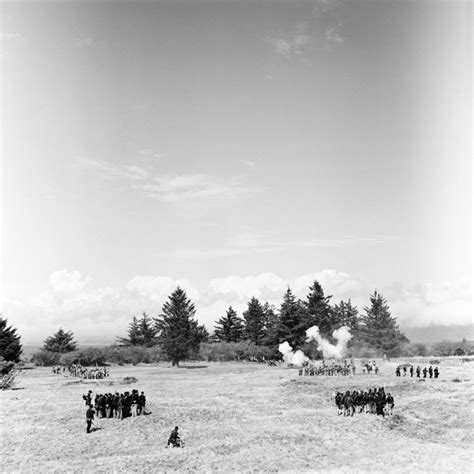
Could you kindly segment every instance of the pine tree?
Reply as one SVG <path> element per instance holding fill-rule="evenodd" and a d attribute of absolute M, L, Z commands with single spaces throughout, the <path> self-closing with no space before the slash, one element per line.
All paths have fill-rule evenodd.
<path fill-rule="evenodd" d="M 135 316 L 133 316 L 128 329 L 128 337 L 125 338 L 119 337 L 117 339 L 119 343 L 124 345 L 141 346 L 149 347 L 155 345 L 157 342 L 156 338 L 157 330 L 153 321 L 144 311 L 140 320 Z"/>
<path fill-rule="evenodd" d="M 395 357 L 400 354 L 403 346 L 409 342 L 407 338 L 399 329 L 396 318 L 392 317 L 386 299 L 376 291 L 373 295 L 370 295 L 371 307 L 363 307 L 366 314 L 362 319 L 362 324 L 359 331 L 358 340 L 379 351 L 381 355 L 386 354 L 389 356 Z"/>
<path fill-rule="evenodd" d="M 156 342 L 156 338 L 157 330 L 154 325 L 152 320 L 144 311 L 141 319 L 139 322 L 139 338 L 141 342 L 141 345 L 148 346 L 146 347 L 153 346 Z"/>
<path fill-rule="evenodd" d="M 19 362 L 22 351 L 22 346 L 20 342 L 20 337 L 16 333 L 17 330 L 11 326 L 7 327 L 7 320 L 0 317 L 0 357 L 9 362 Z"/>
<path fill-rule="evenodd" d="M 319 282 L 315 280 L 313 284 L 310 288 L 310 292 L 307 297 L 306 307 L 307 313 L 307 328 L 315 325 L 319 327 L 320 334 L 328 338 L 332 333 L 334 329 L 336 329 L 331 307 L 329 301 L 333 296 L 325 296 L 322 287 Z"/>
<path fill-rule="evenodd" d="M 42 349 L 50 352 L 61 353 L 73 352 L 77 348 L 77 344 L 74 340 L 74 336 L 71 330 L 67 332 L 60 328 L 54 335 L 47 338 L 44 342 Z"/>
<path fill-rule="evenodd" d="M 263 340 L 263 345 L 272 347 L 276 347 L 279 342 L 278 332 L 279 324 L 279 315 L 275 308 L 266 301 L 263 306 L 263 310 L 265 317 L 265 334 Z"/>
<path fill-rule="evenodd" d="M 218 320 L 215 327 L 213 339 L 217 342 L 238 342 L 242 340 L 244 331 L 244 327 L 243 320 L 240 318 L 232 307 L 229 307 L 225 316 L 224 316 Z"/>
<path fill-rule="evenodd" d="M 164 303 L 160 317 L 155 320 L 155 327 L 158 333 L 158 340 L 163 350 L 169 357 L 173 366 L 178 366 L 180 361 L 184 360 L 199 349 L 199 345 L 206 336 L 207 332 L 203 326 L 199 326 L 195 318 L 195 307 L 187 297 L 186 292 L 179 287 L 169 296 L 168 301 Z"/>
<path fill-rule="evenodd" d="M 301 347 L 304 343 L 306 335 L 307 323 L 307 316 L 303 305 L 293 294 L 290 288 L 288 288 L 284 296 L 279 313 L 279 323 L 277 332 L 278 336 L 278 342 L 282 342 L 287 341 L 293 348 L 297 347 Z"/>
<path fill-rule="evenodd" d="M 248 304 L 247 310 L 242 314 L 245 322 L 245 328 L 244 332 L 245 338 L 258 345 L 262 345 L 265 334 L 265 314 L 262 306 L 256 297 L 252 297 Z"/>
<path fill-rule="evenodd" d="M 339 305 L 336 304 L 333 309 L 333 320 L 336 326 L 340 327 L 344 326 L 348 327 L 353 335 L 356 333 L 359 328 L 360 323 L 360 319 L 357 308 L 351 304 L 351 300 L 349 298 L 347 302 L 340 301 Z"/>

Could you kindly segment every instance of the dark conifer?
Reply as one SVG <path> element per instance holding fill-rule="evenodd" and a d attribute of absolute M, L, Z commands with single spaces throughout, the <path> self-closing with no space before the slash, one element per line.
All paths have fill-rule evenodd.
<path fill-rule="evenodd" d="M 242 340 L 244 331 L 244 327 L 243 320 L 240 318 L 232 307 L 229 307 L 225 316 L 221 317 L 217 322 L 215 326 L 214 334 L 213 339 L 217 342 L 238 342 Z"/>
<path fill-rule="evenodd" d="M 22 351 L 22 346 L 20 342 L 20 336 L 18 336 L 16 332 L 17 330 L 11 326 L 7 327 L 7 320 L 0 317 L 0 357 L 9 362 L 19 362 Z"/>

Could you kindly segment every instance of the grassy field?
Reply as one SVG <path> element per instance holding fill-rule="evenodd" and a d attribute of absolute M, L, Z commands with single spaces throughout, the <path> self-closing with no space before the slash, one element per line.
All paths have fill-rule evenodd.
<path fill-rule="evenodd" d="M 460 359 L 445 359 L 440 364 L 441 378 L 426 381 L 394 376 L 395 367 L 401 360 L 381 364 L 380 375 L 358 375 L 351 377 L 299 377 L 295 369 L 259 365 L 230 363 L 190 364 L 180 368 L 172 368 L 164 364 L 140 367 L 110 367 L 110 379 L 98 381 L 79 381 L 71 377 L 52 374 L 49 368 L 26 369 L 18 379 L 17 389 L 0 392 L 1 472 L 84 472 L 233 471 L 390 471 L 473 472 L 473 416 L 472 412 L 474 363 L 462 363 Z M 95 421 L 99 429 L 90 434 L 85 433 L 85 409 L 82 395 L 90 389 L 99 393 L 129 390 L 133 388 L 145 391 L 150 415 L 122 420 L 108 419 Z M 338 417 L 332 395 L 335 390 L 363 389 L 383 385 L 395 398 L 395 416 L 383 418 L 366 414 L 357 414 L 352 418 Z M 185 449 L 164 449 L 167 437 L 176 424 L 186 444 Z M 139 380 L 133 385 L 122 384 L 125 376 L 134 376 Z"/>

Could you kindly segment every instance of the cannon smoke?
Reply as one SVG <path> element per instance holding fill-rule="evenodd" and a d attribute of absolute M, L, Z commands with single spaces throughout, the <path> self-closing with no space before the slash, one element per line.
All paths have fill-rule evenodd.
<path fill-rule="evenodd" d="M 306 330 L 306 342 L 316 341 L 318 345 L 318 348 L 323 354 L 324 359 L 331 358 L 336 358 L 340 359 L 343 357 L 346 350 L 348 341 L 352 338 L 349 328 L 345 326 L 333 331 L 332 336 L 336 339 L 337 343 L 336 345 L 332 344 L 326 339 L 321 336 L 318 326 L 314 326 Z"/>

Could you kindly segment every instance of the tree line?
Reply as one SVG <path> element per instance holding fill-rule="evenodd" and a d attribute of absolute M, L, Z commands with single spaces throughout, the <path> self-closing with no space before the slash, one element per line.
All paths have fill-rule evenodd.
<path fill-rule="evenodd" d="M 297 298 L 289 286 L 284 294 L 279 308 L 252 296 L 241 316 L 231 307 L 216 322 L 211 335 L 203 325 L 199 325 L 195 317 L 196 309 L 184 290 L 178 287 L 163 305 L 161 313 L 158 317 L 151 317 L 145 312 L 139 317 L 133 316 L 128 326 L 126 337 L 117 337 L 117 344 L 105 351 L 90 348 L 80 354 L 86 361 L 103 362 L 108 359 L 124 363 L 140 361 L 149 362 L 165 358 L 175 365 L 186 359 L 205 357 L 211 360 L 225 360 L 255 356 L 279 358 L 278 345 L 287 340 L 295 350 L 302 349 L 310 358 L 318 359 L 322 356 L 314 342 L 306 342 L 306 329 L 317 325 L 322 336 L 334 343 L 332 332 L 344 325 L 349 328 L 353 337 L 349 343 L 349 354 L 353 356 L 425 356 L 429 352 L 424 344 L 410 344 L 406 336 L 400 331 L 396 318 L 392 316 L 387 300 L 376 290 L 369 298 L 370 304 L 364 307 L 361 315 L 350 299 L 331 304 L 332 296 L 326 294 L 318 281 L 314 281 L 305 299 Z M 77 352 L 77 345 L 72 332 L 60 328 L 55 334 L 45 339 L 41 351 L 34 356 L 36 362 L 45 365 L 74 360 L 75 356 L 66 358 L 60 355 Z M 19 362 L 22 351 L 20 337 L 4 318 L 0 317 L 0 355 L 3 360 Z M 431 355 L 463 355 L 471 352 L 465 340 L 461 343 L 438 342 L 431 347 Z"/>
<path fill-rule="evenodd" d="M 350 299 L 331 306 L 331 296 L 325 295 L 322 287 L 318 281 L 314 281 L 305 300 L 296 298 L 292 290 L 288 288 L 278 309 L 266 302 L 262 302 L 254 297 L 249 300 L 241 318 L 231 306 L 217 321 L 213 333 L 209 334 L 205 327 L 196 323 L 195 316 L 195 308 L 181 288 L 177 288 L 165 303 L 160 318 L 151 318 L 145 312 L 140 318 L 134 316 L 129 324 L 127 337 L 117 338 L 120 343 L 126 345 L 151 347 L 158 344 L 168 356 L 171 361 L 176 364 L 197 352 L 201 343 L 235 343 L 248 342 L 255 346 L 268 348 L 267 354 L 275 358 L 279 358 L 278 345 L 286 340 L 295 349 L 301 349 L 312 358 L 321 358 L 315 343 L 306 343 L 306 330 L 313 326 L 318 326 L 322 336 L 334 343 L 332 336 L 334 330 L 344 326 L 349 328 L 353 337 L 350 343 L 351 347 L 356 348 L 366 347 L 380 355 L 385 354 L 390 357 L 398 356 L 402 353 L 404 345 L 409 343 L 407 338 L 399 329 L 396 318 L 392 316 L 386 299 L 376 291 L 370 297 L 370 305 L 364 308 L 365 315 L 360 315 Z"/>

